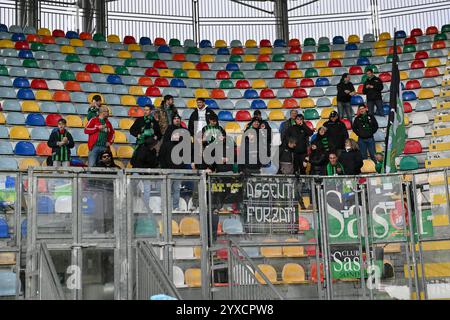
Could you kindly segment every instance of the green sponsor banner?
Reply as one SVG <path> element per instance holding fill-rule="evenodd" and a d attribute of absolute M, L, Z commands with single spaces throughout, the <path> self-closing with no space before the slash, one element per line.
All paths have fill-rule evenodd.
<path fill-rule="evenodd" d="M 358 246 L 356 245 L 347 245 L 343 246 L 331 246 L 331 271 L 333 279 L 361 279 L 361 271 L 363 274 L 363 278 L 368 278 L 366 259 L 364 251 L 362 257 L 363 261 L 361 263 L 361 259 Z M 382 273 L 383 267 L 383 252 L 382 248 L 377 248 L 373 261 L 373 265 L 378 268 Z M 371 253 L 373 257 L 373 252 L 371 252 Z"/>

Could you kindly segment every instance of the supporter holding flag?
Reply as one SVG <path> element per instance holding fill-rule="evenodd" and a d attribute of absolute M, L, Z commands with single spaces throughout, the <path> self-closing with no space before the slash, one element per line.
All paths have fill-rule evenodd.
<path fill-rule="evenodd" d="M 108 119 L 109 113 L 109 109 L 105 106 L 101 106 L 99 110 L 99 115 L 96 117 L 89 120 L 84 130 L 85 134 L 89 134 L 88 142 L 88 146 L 89 150 L 88 159 L 89 167 L 95 167 L 97 159 L 100 153 L 111 146 L 114 140 L 114 134 L 115 132 L 111 124 Z"/>
<path fill-rule="evenodd" d="M 87 119 L 88 121 L 98 116 L 99 114 L 99 109 L 101 105 L 102 101 L 101 96 L 99 95 L 94 95 L 91 102 L 89 109 L 88 108 Z"/>
<path fill-rule="evenodd" d="M 344 148 L 346 139 L 350 138 L 349 137 L 347 129 L 345 125 L 341 120 L 340 116 L 336 111 L 332 111 L 329 116 L 329 120 L 324 123 L 324 126 L 327 130 L 327 135 L 329 142 L 329 149 L 339 154 Z"/>
<path fill-rule="evenodd" d="M 67 123 L 65 119 L 60 119 L 58 122 L 58 128 L 55 128 L 50 135 L 47 145 L 52 149 L 52 155 L 51 157 L 53 166 L 58 167 L 70 167 L 70 149 L 74 147 L 74 141 L 71 134 L 67 131 L 66 127 Z"/>
<path fill-rule="evenodd" d="M 344 167 L 343 166 L 338 160 L 338 158 L 336 154 L 334 153 L 330 153 L 328 158 L 329 160 L 328 165 L 327 163 L 326 170 L 327 176 L 345 175 Z"/>
<path fill-rule="evenodd" d="M 347 139 L 345 142 L 345 151 L 341 152 L 338 158 L 339 162 L 342 164 L 344 171 L 346 175 L 357 175 L 361 174 L 361 169 L 363 166 L 363 161 L 357 142 L 352 139 Z"/>

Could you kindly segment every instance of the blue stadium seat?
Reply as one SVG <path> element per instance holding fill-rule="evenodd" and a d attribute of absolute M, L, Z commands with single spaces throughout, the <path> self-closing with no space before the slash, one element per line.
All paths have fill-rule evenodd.
<path fill-rule="evenodd" d="M 23 49 L 19 51 L 18 57 L 22 59 L 33 59 L 33 52 L 30 50 Z"/>
<path fill-rule="evenodd" d="M 253 89 L 247 89 L 244 93 L 244 98 L 247 99 L 255 99 L 259 98 L 259 95 L 257 91 Z"/>
<path fill-rule="evenodd" d="M 214 99 L 205 99 L 205 102 L 207 106 L 211 109 L 219 109 L 219 107 L 217 103 Z"/>
<path fill-rule="evenodd" d="M 404 91 L 402 95 L 403 101 L 412 101 L 417 100 L 417 99 L 416 95 L 414 91 Z"/>
<path fill-rule="evenodd" d="M 110 84 L 122 84 L 122 81 L 120 76 L 119 75 L 111 74 L 107 76 L 107 82 Z"/>
<path fill-rule="evenodd" d="M 199 45 L 200 48 L 212 48 L 212 45 L 210 40 L 201 40 L 200 44 Z"/>
<path fill-rule="evenodd" d="M 357 95 L 351 97 L 351 105 L 357 105 L 364 104 L 364 100 L 361 96 Z"/>
<path fill-rule="evenodd" d="M 4 24 L 0 24 L 0 32 L 8 32 L 8 27 Z"/>
<path fill-rule="evenodd" d="M 34 146 L 31 142 L 25 141 L 19 141 L 16 145 L 14 149 L 14 153 L 17 155 L 28 156 L 35 156 L 36 154 L 36 152 Z"/>
<path fill-rule="evenodd" d="M 407 36 L 406 32 L 402 30 L 399 30 L 395 32 L 395 37 L 400 38 L 406 38 Z"/>
<path fill-rule="evenodd" d="M 390 105 L 388 104 L 384 104 L 383 107 L 383 114 L 384 116 L 388 116 L 390 112 Z"/>
<path fill-rule="evenodd" d="M 43 195 L 38 195 L 37 200 L 37 213 L 40 214 L 53 214 L 55 211 L 55 203 L 53 199 L 49 196 Z"/>
<path fill-rule="evenodd" d="M 349 44 L 346 44 L 345 49 L 347 51 L 358 50 L 358 48 L 357 44 L 353 43 Z"/>
<path fill-rule="evenodd" d="M 25 124 L 29 126 L 46 126 L 45 120 L 43 116 L 41 114 L 37 113 L 31 113 L 27 116 Z"/>
<path fill-rule="evenodd" d="M 281 39 L 276 39 L 273 44 L 274 47 L 285 47 L 287 46 L 285 40 Z"/>
<path fill-rule="evenodd" d="M 15 42 L 20 41 L 25 41 L 26 39 L 26 37 L 24 33 L 15 33 L 11 36 L 11 40 Z"/>
<path fill-rule="evenodd" d="M 30 88 L 30 84 L 27 78 L 21 77 L 16 77 L 13 82 L 13 86 L 17 88 Z"/>
<path fill-rule="evenodd" d="M 330 86 L 330 83 L 328 78 L 322 77 L 321 78 L 317 78 L 316 82 L 316 86 Z"/>
<path fill-rule="evenodd" d="M 345 39 L 341 36 L 335 36 L 332 41 L 334 45 L 339 44 L 345 44 Z"/>
<path fill-rule="evenodd" d="M 141 107 L 147 106 L 148 105 L 152 105 L 152 102 L 150 97 L 144 96 L 139 96 L 137 99 L 137 104 Z"/>
<path fill-rule="evenodd" d="M 35 100 L 35 97 L 33 91 L 30 89 L 26 89 L 22 88 L 20 89 L 19 89 L 17 93 L 17 97 L 18 99 L 27 100 Z"/>
<path fill-rule="evenodd" d="M 0 155 L 12 155 L 13 153 L 13 149 L 11 143 L 8 141 L 1 141 L 0 139 Z"/>
<path fill-rule="evenodd" d="M 67 39 L 79 39 L 79 34 L 77 32 L 73 31 L 67 31 L 66 36 Z"/>
<path fill-rule="evenodd" d="M 239 65 L 236 63 L 228 63 L 226 66 L 226 71 L 239 71 Z"/>
<path fill-rule="evenodd" d="M 176 79 L 172 79 L 170 83 L 170 86 L 173 87 L 181 88 L 185 88 L 186 86 L 183 80 L 181 79 L 174 78 Z"/>
<path fill-rule="evenodd" d="M 265 109 L 267 108 L 266 104 L 263 100 L 257 99 L 258 100 L 253 100 L 251 104 L 251 109 Z"/>
<path fill-rule="evenodd" d="M 4 218 L 0 218 L 0 238 L 9 238 L 9 227 L 7 222 Z"/>
<path fill-rule="evenodd" d="M 361 57 L 357 59 L 357 65 L 370 65 L 370 62 L 368 58 L 366 57 Z"/>
<path fill-rule="evenodd" d="M 171 50 L 169 46 L 167 45 L 162 45 L 158 47 L 158 53 L 171 53 Z"/>
<path fill-rule="evenodd" d="M 148 37 L 141 37 L 139 41 L 139 43 L 141 46 L 146 45 L 152 45 L 152 42 L 150 38 Z"/>
<path fill-rule="evenodd" d="M 232 113 L 229 111 L 221 111 L 218 113 L 218 117 L 219 121 L 234 121 L 234 119 Z"/>
<path fill-rule="evenodd" d="M 228 48 L 219 48 L 217 51 L 217 55 L 229 55 L 230 53 Z"/>

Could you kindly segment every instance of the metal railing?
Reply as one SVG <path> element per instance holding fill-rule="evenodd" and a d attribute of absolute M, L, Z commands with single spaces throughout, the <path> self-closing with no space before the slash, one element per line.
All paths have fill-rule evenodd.
<path fill-rule="evenodd" d="M 159 294 L 164 294 L 180 300 L 181 296 L 174 284 L 165 271 L 154 251 L 149 243 L 145 241 L 138 241 L 136 251 L 136 300 L 147 300 L 151 298 L 151 296 Z"/>
<path fill-rule="evenodd" d="M 39 281 L 38 296 L 39 300 L 65 300 L 65 296 L 54 265 L 52 259 L 45 243 L 41 243 L 39 250 Z"/>

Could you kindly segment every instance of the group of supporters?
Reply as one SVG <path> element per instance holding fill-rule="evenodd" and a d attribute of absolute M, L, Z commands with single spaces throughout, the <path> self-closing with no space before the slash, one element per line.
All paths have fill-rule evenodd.
<path fill-rule="evenodd" d="M 166 95 L 157 109 L 150 105 L 143 108 L 144 116 L 136 119 L 130 130 L 130 134 L 136 138 L 136 145 L 131 160 L 131 165 L 135 168 L 191 169 L 206 170 L 210 172 L 231 172 L 259 173 L 262 167 L 273 164 L 272 137 L 272 129 L 259 110 L 255 110 L 252 119 L 245 127 L 239 153 L 235 140 L 228 136 L 220 125 L 216 113 L 206 106 L 205 100 L 201 98 L 196 99 L 197 106 L 191 115 L 187 127 L 181 120 L 172 96 Z M 367 105 L 360 104 L 355 117 L 350 101 L 356 92 L 349 75 L 345 73 L 337 87 L 337 96 L 338 112 L 332 111 L 328 119 L 315 133 L 306 123 L 303 115 L 296 110 L 291 110 L 289 119 L 282 123 L 280 127 L 281 144 L 278 149 L 278 174 L 341 175 L 360 175 L 364 159 L 370 158 L 375 162 L 377 171 L 382 172 L 383 154 L 375 152 L 374 134 L 378 129 L 378 124 L 374 114 L 383 115 L 382 93 L 383 85 L 380 79 L 369 68 L 363 91 L 367 98 Z M 114 129 L 109 120 L 109 109 L 103 105 L 100 95 L 95 95 L 88 110 L 86 125 L 84 131 L 88 136 L 88 166 L 93 167 L 117 168 L 110 148 L 114 141 Z M 57 127 L 52 131 L 47 144 L 52 150 L 52 156 L 46 161 L 54 166 L 70 166 L 70 149 L 74 147 L 74 141 L 66 126 L 66 119 L 60 119 Z M 345 123 L 340 120 L 344 117 L 351 121 L 353 131 L 358 137 L 358 142 L 350 139 Z M 173 152 L 178 145 L 183 143 L 183 147 Z M 205 157 L 205 152 L 209 149 L 210 158 Z"/>

